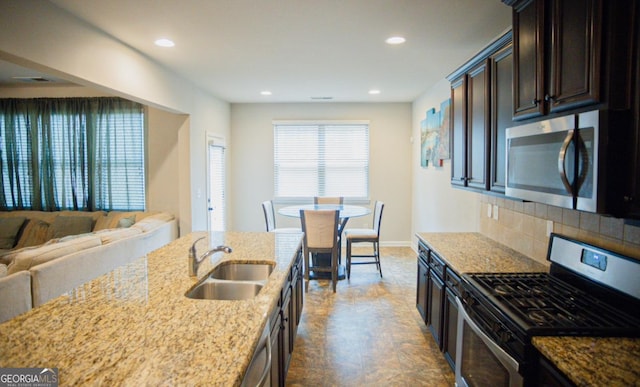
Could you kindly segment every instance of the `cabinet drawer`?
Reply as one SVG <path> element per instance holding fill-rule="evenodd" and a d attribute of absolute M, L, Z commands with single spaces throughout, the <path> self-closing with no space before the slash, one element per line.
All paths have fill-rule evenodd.
<path fill-rule="evenodd" d="M 458 297 L 461 297 L 461 286 L 460 282 L 461 282 L 460 278 L 454 271 L 447 267 L 445 273 L 445 284 L 448 289 L 450 289 L 453 294 Z"/>
<path fill-rule="evenodd" d="M 442 281 L 444 280 L 445 264 L 443 260 L 441 258 L 431 251 L 429 257 L 429 265 L 431 269 L 435 272 Z"/>
<path fill-rule="evenodd" d="M 424 264 L 428 264 L 429 256 L 429 250 L 426 246 L 421 243 L 419 243 L 418 247 L 419 259 L 420 259 L 426 263 Z"/>

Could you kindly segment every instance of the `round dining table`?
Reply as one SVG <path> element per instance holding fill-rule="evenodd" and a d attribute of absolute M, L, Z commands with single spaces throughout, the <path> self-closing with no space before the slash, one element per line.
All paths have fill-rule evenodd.
<path fill-rule="evenodd" d="M 338 245 L 338 280 L 346 278 L 344 266 L 341 263 L 341 235 L 349 219 L 353 217 L 358 217 L 367 215 L 371 213 L 370 209 L 363 206 L 339 204 L 301 204 L 282 207 L 278 211 L 279 214 L 290 217 L 300 217 L 300 210 L 337 210 L 340 219 Z M 322 272 L 314 273 L 310 271 L 309 276 L 312 279 L 323 279 L 330 278 L 331 274 Z M 330 253 L 328 257 L 319 255 L 317 257 L 319 265 L 326 265 L 328 260 L 330 266 Z M 316 264 L 314 260 L 314 265 Z"/>

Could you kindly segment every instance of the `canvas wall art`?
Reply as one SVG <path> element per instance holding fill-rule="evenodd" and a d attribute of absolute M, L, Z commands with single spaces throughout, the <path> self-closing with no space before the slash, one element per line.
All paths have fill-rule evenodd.
<path fill-rule="evenodd" d="M 442 166 L 442 160 L 450 158 L 450 135 L 449 120 L 450 98 L 441 103 L 439 112 L 435 108 L 429 109 L 426 113 L 426 118 L 420 122 L 421 130 L 421 167 L 427 167 L 430 165 L 438 167 Z"/>

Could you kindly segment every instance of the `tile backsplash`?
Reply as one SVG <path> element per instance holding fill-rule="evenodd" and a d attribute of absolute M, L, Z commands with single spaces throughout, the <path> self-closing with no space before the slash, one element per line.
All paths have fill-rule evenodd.
<path fill-rule="evenodd" d="M 480 232 L 485 235 L 521 253 L 546 264 L 549 231 L 575 238 L 617 252 L 640 259 L 640 227 L 627 224 L 621 219 L 573 210 L 564 209 L 539 203 L 525 202 L 501 198 L 488 195 L 480 195 Z"/>

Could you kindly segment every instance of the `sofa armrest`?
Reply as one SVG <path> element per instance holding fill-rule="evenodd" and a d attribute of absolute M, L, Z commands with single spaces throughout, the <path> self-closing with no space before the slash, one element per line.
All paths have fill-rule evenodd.
<path fill-rule="evenodd" d="M 0 278 L 0 323 L 10 319 L 18 315 L 26 312 L 32 309 L 31 282 L 31 277 L 29 271 L 23 271 Z"/>

